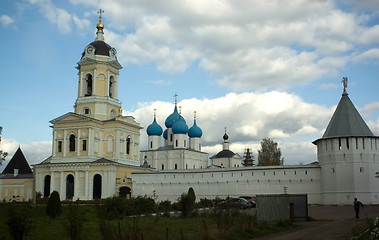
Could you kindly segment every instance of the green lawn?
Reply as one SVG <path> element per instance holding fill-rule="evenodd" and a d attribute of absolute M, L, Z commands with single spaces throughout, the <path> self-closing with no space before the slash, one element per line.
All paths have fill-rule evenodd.
<path fill-rule="evenodd" d="M 32 223 L 32 228 L 23 239 L 36 239 L 41 240 L 46 239 L 53 240 L 70 239 L 69 219 L 83 223 L 81 234 L 79 239 L 85 240 L 108 239 L 106 240 L 119 239 L 142 239 L 147 240 L 152 239 L 163 240 L 170 239 L 174 240 L 181 239 L 250 239 L 256 236 L 262 235 L 288 229 L 291 225 L 287 223 L 269 224 L 257 224 L 255 220 L 255 216 L 248 215 L 238 212 L 225 212 L 214 214 L 197 214 L 189 218 L 177 217 L 149 216 L 150 217 L 125 217 L 120 219 L 106 220 L 97 210 L 99 205 L 75 205 L 74 212 L 78 213 L 72 218 L 72 212 L 67 204 L 62 206 L 62 215 L 52 220 L 45 212 L 46 205 L 37 205 L 30 208 L 30 219 Z M 0 206 L 0 239 L 12 239 L 6 223 L 9 218 L 8 212 L 11 204 L 3 202 Z M 12 204 L 19 208 L 22 204 Z M 74 228 L 80 224 L 74 222 Z M 25 218 L 28 217 L 27 211 L 25 211 Z"/>

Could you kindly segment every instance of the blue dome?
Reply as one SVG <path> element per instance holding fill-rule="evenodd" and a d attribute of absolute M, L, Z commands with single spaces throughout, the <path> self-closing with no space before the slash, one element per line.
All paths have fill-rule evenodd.
<path fill-rule="evenodd" d="M 172 127 L 172 132 L 175 134 L 186 134 L 188 131 L 188 127 L 183 118 L 183 120 L 180 119 L 179 121 L 175 122 L 173 126 Z"/>
<path fill-rule="evenodd" d="M 188 136 L 191 138 L 196 138 L 196 137 L 200 138 L 202 136 L 202 132 L 201 128 L 196 125 L 196 120 L 194 120 L 194 124 L 193 125 L 188 131 Z"/>
<path fill-rule="evenodd" d="M 170 115 L 168 116 L 165 122 L 165 126 L 168 128 L 172 128 L 174 124 L 180 120 L 183 120 L 185 124 L 185 121 L 183 117 L 178 113 L 177 108 L 175 105 L 174 112 Z"/>
<path fill-rule="evenodd" d="M 156 118 L 154 116 L 154 120 L 153 123 L 148 126 L 147 129 L 147 134 L 150 136 L 159 136 L 161 135 L 163 131 L 160 125 L 156 122 Z"/>
<path fill-rule="evenodd" d="M 166 129 L 163 134 L 163 138 L 167 140 L 168 138 L 168 130 Z"/>

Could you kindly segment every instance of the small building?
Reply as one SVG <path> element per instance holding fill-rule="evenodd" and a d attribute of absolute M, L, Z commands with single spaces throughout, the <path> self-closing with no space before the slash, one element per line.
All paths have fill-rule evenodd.
<path fill-rule="evenodd" d="M 223 149 L 215 155 L 211 157 L 210 158 L 210 167 L 215 168 L 213 167 L 226 168 L 239 167 L 243 167 L 242 162 L 242 157 L 237 153 L 235 153 L 229 149 L 229 143 L 228 141 L 229 137 L 226 132 L 226 128 L 225 127 L 225 132 L 223 136 L 223 140 L 224 140 L 222 145 Z"/>
<path fill-rule="evenodd" d="M 0 200 L 11 201 L 28 201 L 32 200 L 33 196 L 33 173 L 24 155 L 19 147 L 0 176 Z"/>

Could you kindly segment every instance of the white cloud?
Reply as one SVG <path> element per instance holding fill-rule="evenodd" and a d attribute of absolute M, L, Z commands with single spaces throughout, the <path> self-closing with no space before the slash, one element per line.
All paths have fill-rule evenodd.
<path fill-rule="evenodd" d="M 203 150 L 213 154 L 221 150 L 222 137 L 224 133 L 224 129 L 226 126 L 230 142 L 239 148 L 230 150 L 237 152 L 242 153 L 246 147 L 256 146 L 265 137 L 269 137 L 277 141 L 281 141 L 283 145 L 290 143 L 301 142 L 302 145 L 306 138 L 311 149 L 312 146 L 311 141 L 318 139 L 327 125 L 334 110 L 313 104 L 308 104 L 298 97 L 294 95 L 283 92 L 275 92 L 255 93 L 244 93 L 240 94 L 230 93 L 222 97 L 211 99 L 185 99 L 179 102 L 177 106 L 182 106 L 182 115 L 186 119 L 188 127 L 193 126 L 193 111 L 197 111 L 197 124 L 203 131 L 203 135 L 202 140 Z M 136 111 L 126 113 L 135 117 L 141 124 L 144 128 L 141 133 L 140 149 L 147 149 L 147 140 L 146 129 L 153 120 L 153 109 L 157 108 L 157 122 L 165 129 L 164 123 L 166 118 L 173 112 L 174 106 L 170 103 L 157 101 L 157 102 L 142 103 Z M 314 150 L 307 158 L 315 160 Z M 299 147 L 299 156 L 303 150 Z M 308 162 L 305 158 L 302 162 Z"/>
<path fill-rule="evenodd" d="M 379 48 L 373 48 L 359 54 L 352 59 L 355 61 L 361 62 L 370 61 L 379 62 Z"/>
<path fill-rule="evenodd" d="M 14 19 L 7 15 L 1 15 L 0 18 L 0 22 L 3 27 L 7 27 L 11 25 L 14 21 Z"/>
<path fill-rule="evenodd" d="M 13 156 L 17 149 L 20 147 L 25 157 L 29 164 L 30 165 L 36 164 L 41 162 L 51 155 L 51 150 L 52 146 L 51 141 L 36 142 L 32 142 L 28 144 L 21 144 L 15 140 L 11 139 L 6 139 L 2 138 L 1 144 L 0 146 L 3 151 L 8 152 L 8 156 L 7 156 L 6 160 L 0 168 L 0 172 L 4 169 L 9 162 L 9 161 Z"/>

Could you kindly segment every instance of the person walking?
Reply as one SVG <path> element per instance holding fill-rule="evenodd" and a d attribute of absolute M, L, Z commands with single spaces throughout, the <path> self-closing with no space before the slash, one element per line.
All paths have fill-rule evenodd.
<path fill-rule="evenodd" d="M 361 205 L 363 209 L 363 205 L 359 200 L 358 202 L 357 198 L 354 198 L 354 207 L 356 215 L 356 218 L 359 218 L 359 211 Z"/>

